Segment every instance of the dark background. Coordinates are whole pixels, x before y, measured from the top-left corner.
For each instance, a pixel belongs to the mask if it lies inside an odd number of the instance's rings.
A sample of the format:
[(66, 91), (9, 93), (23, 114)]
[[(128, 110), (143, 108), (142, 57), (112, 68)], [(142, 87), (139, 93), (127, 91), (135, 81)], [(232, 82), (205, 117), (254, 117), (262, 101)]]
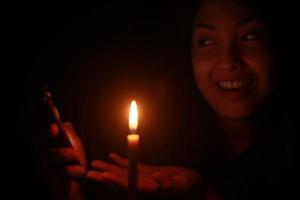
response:
[[(23, 4), (13, 5), (11, 11), (6, 16), (8, 24), (10, 46), (12, 54), (9, 82), (3, 86), (8, 86), (8, 92), (5, 96), (17, 111), (13, 112), (9, 109), (8, 121), (21, 122), (12, 124), (13, 131), (8, 158), (6, 162), (8, 179), (6, 183), (13, 191), (9, 192), (11, 197), (16, 196), (43, 199), (46, 192), (39, 166), (41, 151), (39, 141), (50, 122), (45, 115), (45, 106), (42, 101), (40, 91), (43, 84), (48, 86), (64, 120), (72, 122), (83, 142), (89, 161), (96, 159), (109, 160), (107, 156), (108, 152), (116, 152), (126, 156), (126, 135), (128, 131), (128, 110), (131, 99), (137, 100), (140, 115), (139, 128), (141, 137), (140, 161), (156, 164), (178, 164), (192, 167), (194, 153), (200, 151), (193, 141), (204, 137), (201, 133), (194, 135), (193, 133), (209, 124), (211, 116), (195, 87), (191, 71), (189, 51), (191, 4), (183, 1), (124, 1), (116, 0), (97, 4), (77, 3), (64, 4), (53, 2), (45, 3), (27, 2)], [(285, 33), (291, 31), (295, 36), (295, 16), (291, 16), (288, 1), (282, 9), (279, 23)], [(299, 64), (295, 61), (296, 53), (285, 51), (289, 58), (287, 62), (290, 67), (291, 80), (295, 80), (295, 67)], [(296, 81), (294, 81), (291, 90), (296, 90)], [(291, 105), (295, 105), (296, 99), (291, 99)], [(287, 39), (288, 34), (284, 34), (283, 40)], [(289, 45), (289, 51), (293, 45)]]
[[(126, 134), (128, 134), (128, 112), (131, 99), (136, 99), (139, 109), (139, 133), (141, 137), (140, 160), (147, 163), (158, 164), (169, 164), (192, 165), (191, 158), (187, 153), (196, 151), (190, 142), (197, 138), (191, 138), (185, 142), (184, 138), (189, 138), (188, 130), (192, 123), (185, 117), (199, 110), (199, 103), (194, 103), (199, 97), (193, 83), (189, 55), (190, 20), (189, 4), (175, 1), (111, 1), (98, 4), (80, 3), (61, 4), (57, 3), (28, 3), (17, 9), (13, 19), (16, 25), (14, 41), (17, 45), (14, 62), (18, 67), (11, 69), (17, 80), (10, 91), (19, 91), (21, 98), (15, 98), (19, 115), (20, 125), (13, 136), (16, 148), (12, 148), (13, 155), (9, 157), (9, 162), (16, 163), (9, 171), (17, 178), (10, 179), (8, 183), (14, 189), (23, 192), (10, 194), (24, 197), (44, 199), (47, 194), (45, 183), (40, 167), (40, 163), (43, 159), (43, 147), (40, 143), (40, 139), (45, 137), (46, 131), (50, 122), (47, 113), (47, 108), (42, 99), (41, 89), (43, 85), (47, 85), (64, 120), (72, 122), (85, 147), (88, 160), (100, 159), (109, 161), (107, 154), (111, 152), (117, 152), (126, 157)], [(202, 118), (208, 118), (204, 114)]]

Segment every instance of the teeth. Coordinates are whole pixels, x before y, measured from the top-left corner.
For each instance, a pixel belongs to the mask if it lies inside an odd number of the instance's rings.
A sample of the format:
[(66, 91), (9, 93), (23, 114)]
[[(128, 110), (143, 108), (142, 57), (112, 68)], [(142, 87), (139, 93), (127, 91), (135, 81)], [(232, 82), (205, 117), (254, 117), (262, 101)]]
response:
[(240, 80), (235, 80), (233, 81), (222, 81), (218, 82), (218, 84), (222, 89), (233, 90), (240, 89), (248, 87), (251, 83), (250, 81)]

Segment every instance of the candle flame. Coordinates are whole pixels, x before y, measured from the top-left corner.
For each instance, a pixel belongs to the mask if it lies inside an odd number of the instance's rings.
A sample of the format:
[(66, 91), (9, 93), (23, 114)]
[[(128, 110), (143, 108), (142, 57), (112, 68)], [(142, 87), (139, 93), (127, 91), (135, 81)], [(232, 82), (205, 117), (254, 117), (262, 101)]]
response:
[(138, 126), (138, 114), (136, 101), (133, 100), (131, 103), (130, 109), (129, 120), (129, 128), (131, 132), (131, 133), (135, 134)]

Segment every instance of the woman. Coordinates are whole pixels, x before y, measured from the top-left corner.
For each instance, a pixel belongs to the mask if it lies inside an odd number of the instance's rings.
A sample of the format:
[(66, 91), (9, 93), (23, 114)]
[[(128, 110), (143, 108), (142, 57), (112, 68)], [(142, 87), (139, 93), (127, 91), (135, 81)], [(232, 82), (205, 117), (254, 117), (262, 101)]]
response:
[[(282, 94), (281, 86), (280, 67), (277, 59), (277, 49), (275, 45), (276, 35), (272, 35), (272, 27), (253, 2), (244, 0), (203, 0), (197, 10), (192, 27), (192, 63), (195, 80), (200, 92), (214, 112), (216, 117), (216, 125), (214, 131), (221, 142), (205, 158), (199, 158), (199, 165), (198, 170), (175, 166), (156, 166), (140, 164), (139, 171), (138, 190), (146, 194), (153, 194), (164, 197), (169, 196), (175, 198), (201, 197), (205, 199), (254, 199), (279, 195), (280, 190), (285, 191), (283, 182), (288, 181), (289, 157), (289, 150), (290, 138), (288, 132), (289, 126), (282, 126), (286, 116), (278, 103)], [(63, 173), (67, 176), (63, 179), (69, 182), (71, 187), (66, 187), (59, 194), (67, 195), (69, 199), (84, 199), (80, 190), (80, 182), (74, 181), (80, 178), (87, 179), (98, 182), (116, 185), (127, 189), (127, 172), (128, 160), (116, 154), (109, 155), (115, 163), (109, 163), (98, 160), (92, 161), (90, 170), (78, 165), (68, 165)], [(56, 158), (60, 158), (64, 162), (77, 159), (83, 155), (71, 148), (51, 150)], [(54, 136), (58, 133), (57, 125), (51, 125), (51, 131)], [(75, 132), (69, 131), (71, 135)]]

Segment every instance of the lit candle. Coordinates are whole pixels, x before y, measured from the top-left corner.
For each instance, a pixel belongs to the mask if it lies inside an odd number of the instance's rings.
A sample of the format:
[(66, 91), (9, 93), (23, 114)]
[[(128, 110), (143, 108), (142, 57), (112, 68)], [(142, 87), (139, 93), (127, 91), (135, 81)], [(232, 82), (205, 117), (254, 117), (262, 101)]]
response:
[(128, 185), (129, 199), (131, 200), (135, 200), (136, 198), (137, 184), (137, 158), (138, 154), (139, 136), (137, 133), (138, 121), (138, 116), (137, 105), (135, 101), (132, 101), (131, 103), (129, 117), (129, 128), (131, 133), (127, 136), (128, 146), (128, 157), (129, 161), (128, 176)]

